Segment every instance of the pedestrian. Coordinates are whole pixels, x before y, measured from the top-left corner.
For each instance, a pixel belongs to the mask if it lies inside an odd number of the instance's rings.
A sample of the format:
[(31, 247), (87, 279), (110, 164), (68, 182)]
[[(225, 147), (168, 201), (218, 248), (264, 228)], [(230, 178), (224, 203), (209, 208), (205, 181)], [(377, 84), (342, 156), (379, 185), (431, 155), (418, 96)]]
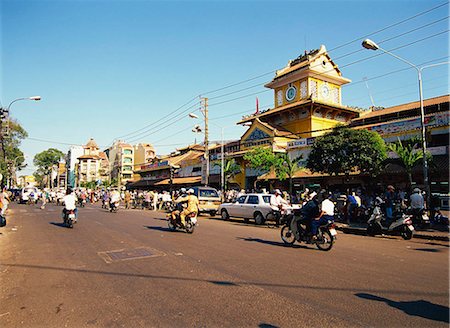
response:
[(125, 208), (128, 209), (130, 208), (131, 200), (131, 193), (127, 190), (125, 193), (124, 198), (125, 204)]
[(395, 188), (391, 185), (387, 185), (387, 190), (384, 195), (385, 208), (386, 214), (386, 219), (389, 223), (392, 221), (393, 217), (393, 212), (394, 204), (396, 197), (395, 192)]

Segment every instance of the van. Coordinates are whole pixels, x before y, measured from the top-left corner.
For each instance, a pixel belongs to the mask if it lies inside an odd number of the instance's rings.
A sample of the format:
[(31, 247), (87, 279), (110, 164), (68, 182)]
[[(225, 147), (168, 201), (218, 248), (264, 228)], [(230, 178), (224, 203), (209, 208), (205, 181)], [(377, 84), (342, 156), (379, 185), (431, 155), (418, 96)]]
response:
[(200, 186), (191, 188), (194, 190), (194, 195), (198, 197), (199, 203), (199, 214), (204, 213), (208, 213), (212, 216), (215, 216), (219, 207), (221, 203), (220, 197), (216, 189), (211, 187), (203, 187)]

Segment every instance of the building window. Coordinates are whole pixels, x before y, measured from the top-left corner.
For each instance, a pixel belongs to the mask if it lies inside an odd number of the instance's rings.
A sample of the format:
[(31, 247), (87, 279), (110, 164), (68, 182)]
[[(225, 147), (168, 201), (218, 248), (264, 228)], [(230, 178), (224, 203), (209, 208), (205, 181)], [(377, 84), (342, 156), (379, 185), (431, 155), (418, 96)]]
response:
[(127, 157), (126, 157), (123, 159), (123, 163), (132, 163), (132, 159)]
[(192, 172), (200, 172), (201, 171), (201, 167), (193, 167)]
[(123, 154), (127, 155), (131, 155), (132, 154), (132, 150), (128, 149), (124, 149), (126, 150), (123, 150)]
[(132, 166), (123, 166), (123, 171), (132, 171)]

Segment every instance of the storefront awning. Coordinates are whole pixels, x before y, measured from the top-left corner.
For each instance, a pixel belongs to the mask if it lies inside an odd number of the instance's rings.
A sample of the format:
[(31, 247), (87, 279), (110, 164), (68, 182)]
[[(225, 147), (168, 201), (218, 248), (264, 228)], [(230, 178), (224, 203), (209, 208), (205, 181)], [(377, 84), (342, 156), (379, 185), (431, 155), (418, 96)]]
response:
[[(193, 177), (190, 177), (174, 178), (172, 184), (176, 185), (193, 184), (201, 183), (201, 176), (197, 176)], [(170, 185), (170, 179), (165, 179), (157, 183), (155, 183), (155, 186), (168, 185)]]

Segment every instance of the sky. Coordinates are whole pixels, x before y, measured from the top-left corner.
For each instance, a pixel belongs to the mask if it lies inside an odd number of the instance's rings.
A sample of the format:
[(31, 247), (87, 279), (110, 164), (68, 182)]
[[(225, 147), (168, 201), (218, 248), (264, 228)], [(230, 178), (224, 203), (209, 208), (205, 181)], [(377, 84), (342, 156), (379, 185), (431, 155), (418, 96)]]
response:
[[(27, 157), (28, 166), (19, 174), (31, 174), (35, 169), (32, 163), (34, 155), (49, 148), (57, 148), (66, 153), (71, 145), (84, 145), (92, 136), (103, 150), (119, 139), (132, 144), (147, 142), (153, 144), (158, 155), (167, 154), (183, 146), (203, 139), (203, 134), (194, 134), (191, 130), (195, 124), (203, 125), (199, 97), (208, 97), (209, 140), (220, 140), (222, 131), (225, 140), (239, 139), (247, 128), (235, 125), (243, 115), (254, 113), (258, 96), (260, 110), (274, 107), (273, 92), (263, 86), (274, 77), (275, 70), (285, 67), (289, 61), (309, 50), (325, 45), (331, 58), (352, 82), (342, 88), (342, 101), (344, 105), (366, 108), (372, 105), (370, 94), (376, 106), (387, 107), (419, 100), (417, 70), (391, 56), (362, 48), (361, 43), (367, 36), (386, 49), (418, 66), (449, 61), (449, 2), (444, 0), (402, 1), (238, 1), (62, 0), (0, 0), (1, 75), (0, 96), (1, 105), (5, 107), (17, 98), (40, 95), (41, 101), (19, 101), (12, 104), (10, 115), (22, 125), (30, 136), (22, 142), (21, 148)], [(423, 69), (424, 99), (449, 94), (449, 65)], [(191, 111), (201, 117), (196, 120), (188, 117)]]

